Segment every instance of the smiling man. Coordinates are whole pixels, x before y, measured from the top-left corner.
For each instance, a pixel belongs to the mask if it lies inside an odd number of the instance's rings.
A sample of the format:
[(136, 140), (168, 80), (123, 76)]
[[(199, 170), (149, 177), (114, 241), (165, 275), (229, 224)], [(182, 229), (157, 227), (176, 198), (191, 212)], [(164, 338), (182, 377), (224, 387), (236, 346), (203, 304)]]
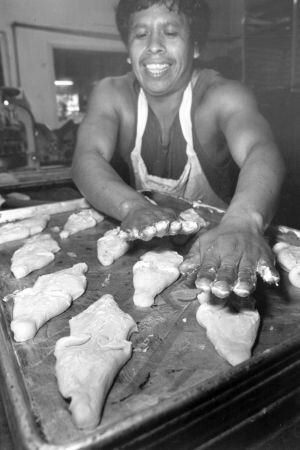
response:
[(209, 9), (204, 0), (120, 0), (116, 10), (116, 21), (121, 36), (127, 48), (132, 71), (124, 76), (107, 78), (100, 81), (91, 95), (87, 114), (80, 127), (73, 164), (73, 178), (82, 193), (94, 207), (120, 221), (122, 229), (144, 228), (162, 220), (173, 220), (176, 216), (173, 210), (153, 205), (138, 192), (142, 190), (155, 190), (193, 200), (200, 200), (217, 207), (228, 208), (224, 218), (217, 227), (199, 236), (181, 267), (182, 273), (197, 268), (198, 274), (197, 285), (226, 297), (232, 289), (245, 295), (254, 290), (258, 263), (266, 264), (275, 275), (272, 252), (262, 236), (274, 214), (284, 174), (283, 164), (268, 124), (259, 111), (255, 100), (250, 91), (239, 82), (225, 79), (214, 70), (194, 68), (208, 33)]

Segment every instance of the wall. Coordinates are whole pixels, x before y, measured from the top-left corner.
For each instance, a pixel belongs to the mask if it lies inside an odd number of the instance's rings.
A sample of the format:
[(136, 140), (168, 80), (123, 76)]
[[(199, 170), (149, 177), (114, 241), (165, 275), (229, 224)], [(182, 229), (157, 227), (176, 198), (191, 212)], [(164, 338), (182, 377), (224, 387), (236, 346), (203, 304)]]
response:
[[(3, 49), (3, 40), (5, 39), (6, 51), (1, 50), (5, 60), (5, 85), (21, 86), (24, 91), (37, 120), (46, 124), (51, 128), (57, 127), (54, 82), (53, 63), (51, 53), (52, 45), (62, 46), (65, 42), (68, 47), (76, 44), (78, 48), (89, 49), (107, 49), (112, 38), (112, 46), (117, 50), (124, 47), (121, 44), (117, 45), (118, 37), (117, 31), (115, 26), (113, 10), (116, 1), (110, 0), (0, 0), (0, 32), (3, 36), (1, 49)], [(25, 27), (15, 26), (16, 23), (25, 25)]]
[[(5, 61), (5, 79), (6, 85), (19, 86), (23, 88), (35, 115), (41, 121), (54, 128), (57, 124), (55, 114), (55, 103), (53, 85), (54, 78), (51, 55), (52, 45), (62, 46), (64, 41), (69, 45), (81, 42), (84, 49), (90, 48), (106, 48), (110, 39), (115, 50), (123, 48), (118, 42), (118, 35), (114, 20), (114, 7), (117, 0), (0, 0), (0, 41), (3, 57)], [(239, 51), (241, 44), (241, 21), (243, 13), (243, 0), (209, 0), (212, 12), (212, 23), (209, 43), (203, 53), (203, 59), (210, 60), (221, 57), (232, 51)], [(28, 28), (12, 26), (16, 23), (23, 24)]]
[(0, 31), (5, 33), (7, 42), (9, 66), (9, 78), (8, 83), (14, 85), (17, 83), (17, 66), (13, 33), (12, 26), (15, 22), (48, 27), (54, 27), (71, 29), (80, 31), (90, 31), (108, 33), (116, 33), (113, 12), (115, 0), (15, 0), (0, 0)]

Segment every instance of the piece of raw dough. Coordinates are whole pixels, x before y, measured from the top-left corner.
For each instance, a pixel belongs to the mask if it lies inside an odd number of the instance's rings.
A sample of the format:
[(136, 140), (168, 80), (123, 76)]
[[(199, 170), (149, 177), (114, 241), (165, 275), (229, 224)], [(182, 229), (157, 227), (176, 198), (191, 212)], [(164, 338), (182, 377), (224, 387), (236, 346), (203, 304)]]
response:
[(289, 247), (290, 243), (289, 245), (287, 242), (280, 241), (278, 242), (274, 245), (272, 249), (275, 255), (277, 256), (280, 251), (284, 248)]
[(126, 253), (130, 247), (130, 243), (127, 241), (127, 237), (126, 233), (121, 230), (119, 226), (115, 228), (107, 231), (102, 237), (98, 239), (97, 244), (97, 256), (100, 263), (105, 266), (108, 266), (114, 263), (114, 261), (118, 259)]
[(288, 275), (289, 280), (292, 285), (297, 288), (300, 288), (300, 264), (296, 264), (290, 271)]
[(133, 301), (136, 306), (143, 307), (149, 307), (154, 304), (155, 297), (174, 282), (176, 281), (180, 274), (179, 267), (183, 260), (183, 257), (175, 251), (167, 250), (163, 251), (150, 251), (141, 256), (140, 260), (133, 265), (133, 284), (134, 288)]
[(44, 267), (54, 260), (56, 254), (60, 249), (58, 243), (48, 234), (39, 234), (28, 239), (23, 246), (14, 252), (11, 261), (11, 271), (17, 279), (24, 277), (30, 273), (43, 267)]
[(20, 342), (33, 338), (41, 326), (53, 317), (60, 314), (64, 311), (71, 305), (72, 301), (79, 297), (84, 293), (87, 283), (85, 273), (89, 267), (84, 263), (77, 263), (73, 267), (38, 277), (33, 287), (18, 291), (14, 294), (13, 319), (11, 323), (11, 330), (13, 331), (15, 341)]
[(287, 245), (280, 247), (282, 248), (278, 250), (276, 257), (277, 255), (277, 260), (280, 265), (284, 270), (288, 272), (292, 270), (295, 266), (300, 264), (300, 246), (291, 245), (287, 244)]
[(95, 226), (99, 223), (104, 220), (104, 216), (93, 209), (89, 208), (90, 209), (85, 209), (79, 212), (74, 213), (69, 216), (60, 234), (61, 239), (65, 239), (74, 234), (80, 231), (91, 228)]
[(6, 199), (12, 200), (16, 200), (27, 201), (31, 200), (31, 197), (29, 195), (19, 192), (11, 192), (6, 195)]
[(242, 310), (239, 312), (232, 312), (228, 306), (210, 304), (207, 298), (202, 301), (199, 299), (201, 303), (196, 314), (196, 318), (199, 324), (206, 329), (207, 336), (214, 346), (219, 355), (228, 361), (232, 365), (236, 365), (250, 358), (252, 348), (255, 342), (260, 322), (260, 317), (257, 310)]
[(69, 320), (70, 328), (70, 336), (64, 337), (57, 341), (54, 354), (57, 360), (55, 368), (59, 389), (63, 397), (71, 400), (69, 407), (74, 421), (79, 429), (92, 429), (96, 427), (100, 420), (106, 397), (117, 374), (131, 356), (132, 350), (132, 343), (127, 340), (133, 332), (137, 331), (136, 323), (131, 316), (123, 312), (110, 294), (106, 294), (81, 313)]
[(39, 233), (43, 231), (47, 225), (50, 218), (50, 215), (38, 215), (31, 218), (22, 220), (15, 222), (5, 224), (0, 227), (0, 244), (12, 241), (26, 238)]
[(293, 245), (282, 241), (278, 241), (273, 247), (273, 251), (276, 256), (277, 261), (283, 270), (287, 271), (289, 280), (291, 284), (295, 287), (300, 288), (300, 246)]

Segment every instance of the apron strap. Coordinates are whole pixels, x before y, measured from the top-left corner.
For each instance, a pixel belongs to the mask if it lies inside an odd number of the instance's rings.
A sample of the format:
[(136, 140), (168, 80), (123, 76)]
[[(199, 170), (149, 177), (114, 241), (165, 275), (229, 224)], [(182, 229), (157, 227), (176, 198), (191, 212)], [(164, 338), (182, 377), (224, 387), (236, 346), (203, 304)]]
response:
[(137, 114), (137, 123), (136, 134), (135, 147), (140, 143), (141, 143), (143, 137), (147, 122), (148, 116), (148, 103), (144, 92), (142, 88), (140, 88), (139, 97), (138, 95)]
[(187, 143), (187, 147), (193, 147), (193, 143), (192, 122), (191, 116), (192, 96), (192, 86), (190, 82), (185, 90), (179, 111), (179, 116), (182, 132), (185, 139)]

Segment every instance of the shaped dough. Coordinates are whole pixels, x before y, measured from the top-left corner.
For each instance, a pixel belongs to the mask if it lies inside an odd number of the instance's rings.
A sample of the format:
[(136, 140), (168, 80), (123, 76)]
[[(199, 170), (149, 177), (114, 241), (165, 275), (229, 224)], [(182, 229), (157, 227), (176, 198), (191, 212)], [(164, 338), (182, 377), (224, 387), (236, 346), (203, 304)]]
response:
[(206, 300), (201, 303), (196, 315), (196, 318), (199, 324), (206, 329), (207, 336), (214, 346), (219, 355), (228, 361), (232, 365), (236, 365), (250, 358), (253, 345), (256, 339), (257, 333), (259, 327), (260, 319), (259, 314), (257, 310), (243, 310), (237, 313), (231, 312), (227, 306), (212, 305)]
[(40, 276), (32, 287), (17, 292), (14, 297), (13, 315), (13, 319), (11, 323), (11, 329), (14, 334), (14, 338), (17, 342), (24, 341), (33, 338), (41, 326), (53, 317), (60, 314), (64, 311), (71, 305), (72, 301), (79, 297), (84, 293), (86, 286), (86, 278), (84, 274), (89, 269), (85, 263), (78, 263), (72, 267), (50, 274)]
[(87, 429), (95, 428), (100, 420), (105, 400), (117, 374), (131, 356), (132, 350), (132, 343), (127, 340), (133, 332), (137, 331), (137, 326), (132, 317), (121, 310), (111, 295), (106, 294), (84, 311), (70, 320), (70, 336), (62, 338), (57, 341), (54, 353), (57, 359), (55, 368), (59, 389), (63, 397), (72, 399), (69, 406), (74, 421), (78, 428)]
[(97, 256), (99, 261), (102, 265), (107, 266), (111, 265), (114, 261), (118, 259), (126, 253), (130, 247), (130, 245), (127, 241), (127, 236), (125, 232), (121, 231), (119, 227), (112, 229), (107, 231), (102, 237), (98, 239), (97, 244)]
[(22, 220), (16, 222), (4, 224), (5, 225), (0, 226), (0, 244), (16, 240), (23, 239), (41, 232), (44, 230), (50, 218), (50, 215), (38, 215), (31, 218)]
[(296, 265), (300, 265), (300, 246), (291, 245), (287, 244), (289, 245), (282, 246), (282, 247), (277, 253), (277, 260), (281, 267), (286, 271), (290, 272)]
[(55, 259), (55, 255), (60, 249), (58, 243), (48, 234), (40, 234), (28, 239), (22, 247), (15, 251), (12, 257), (11, 271), (17, 279), (24, 277), (30, 273), (45, 266)]
[(289, 273), (288, 277), (290, 282), (294, 287), (299, 288), (300, 288), (300, 264), (298, 264), (294, 266)]
[(99, 223), (104, 220), (104, 216), (95, 210), (90, 208), (91, 209), (86, 209), (76, 213), (71, 214), (68, 218), (60, 234), (61, 239), (65, 239), (74, 234), (80, 231), (91, 228), (95, 226)]
[(167, 251), (150, 251), (144, 254), (140, 259), (140, 261), (136, 262), (133, 267), (133, 282), (134, 290), (133, 301), (136, 306), (143, 307), (150, 307), (154, 302), (155, 297), (174, 282), (176, 281), (180, 274), (179, 267), (183, 260), (183, 257), (175, 251), (165, 250)]
[(293, 245), (286, 242), (278, 241), (273, 247), (273, 251), (276, 256), (278, 262), (282, 269), (288, 272), (288, 277), (291, 284), (295, 287), (300, 288), (300, 246)]

